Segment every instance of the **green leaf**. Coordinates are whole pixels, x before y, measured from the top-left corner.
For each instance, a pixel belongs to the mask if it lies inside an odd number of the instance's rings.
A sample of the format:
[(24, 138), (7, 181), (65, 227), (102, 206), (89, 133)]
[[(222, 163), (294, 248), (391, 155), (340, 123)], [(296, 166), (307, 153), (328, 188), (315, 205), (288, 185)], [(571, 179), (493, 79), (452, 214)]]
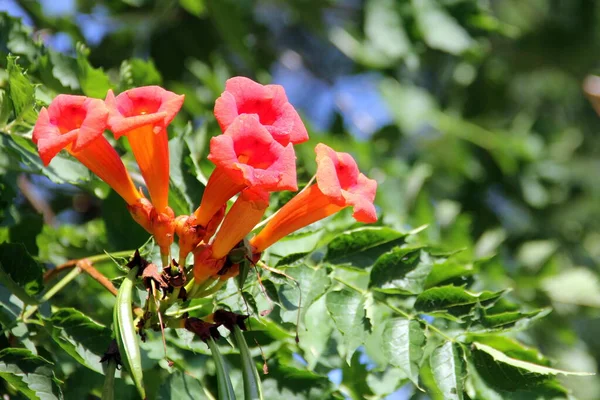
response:
[(136, 58), (133, 58), (128, 60), (124, 60), (121, 65), (120, 72), (120, 87), (121, 91), (141, 86), (160, 85), (162, 84), (162, 78), (155, 66), (153, 60), (144, 60)]
[(112, 86), (108, 77), (102, 69), (92, 67), (88, 60), (89, 50), (81, 43), (77, 43), (76, 47), (79, 83), (84, 94), (90, 97), (104, 99), (106, 96), (107, 92)]
[(179, 2), (180, 6), (193, 15), (194, 15), (198, 17), (204, 14), (205, 10), (206, 12), (206, 7), (204, 3), (204, 0), (179, 0)]
[(399, 59), (403, 55), (407, 54), (410, 49), (410, 43), (404, 30), (402, 22), (394, 0), (369, 0), (365, 6), (365, 33), (369, 44), (379, 51), (391, 61)]
[(10, 348), (6, 348), (0, 351), (0, 376), (21, 393), (29, 399), (34, 400), (50, 400), (63, 398), (58, 379), (54, 375), (52, 363), (41, 357), (35, 355), (28, 350), (24, 349)]
[(14, 135), (2, 135), (0, 138), (0, 149), (14, 157), (32, 173), (40, 173), (48, 177), (54, 182), (59, 184), (64, 183), (80, 184), (86, 181), (90, 181), (90, 173), (88, 169), (75, 159), (67, 155), (58, 154), (52, 161), (50, 166), (45, 167), (40, 159), (35, 146), (31, 140)]
[(303, 355), (308, 364), (308, 368), (313, 370), (316, 365), (324, 362), (323, 357), (329, 349), (328, 347), (334, 327), (333, 322), (327, 311), (326, 302), (326, 297), (322, 296), (310, 306), (302, 309), (306, 310), (304, 325), (298, 328), (299, 334), (299, 346), (303, 351)]
[[(0, 43), (3, 43), (3, 47), (6, 46), (6, 50), (13, 54), (25, 56), (30, 63), (34, 63), (39, 51), (40, 45), (33, 40), (32, 29), (22, 23), (21, 19), (12, 17), (5, 12), (0, 12)], [(0, 58), (5, 59), (6, 55), (2, 49), (0, 49)]]
[(43, 290), (43, 271), (41, 267), (31, 256), (22, 244), (18, 243), (2, 243), (0, 246), (0, 282), (8, 288), (23, 301), (27, 304), (35, 304), (38, 302), (30, 296), (35, 296)]
[(297, 280), (298, 286), (293, 282), (287, 282), (279, 286), (278, 295), (283, 308), (280, 312), (281, 318), (284, 322), (296, 323), (298, 316), (298, 312), (300, 312), (300, 321), (304, 321), (304, 315), (311, 304), (324, 294), (329, 287), (331, 283), (330, 279), (325, 268), (312, 268), (305, 265), (301, 265), (297, 267), (285, 269), (286, 274)]
[(39, 72), (43, 84), (57, 92), (66, 92), (80, 90), (80, 85), (78, 75), (78, 67), (77, 60), (62, 53), (49, 50), (47, 50), (47, 54), (40, 56)]
[(426, 43), (429, 47), (457, 55), (468, 49), (472, 45), (473, 40), (460, 24), (451, 16), (434, 0), (412, 0), (413, 5), (416, 17), (417, 23)]
[(484, 344), (504, 353), (510, 357), (549, 367), (551, 366), (551, 361), (547, 358), (538, 350), (534, 348), (526, 346), (514, 339), (504, 336), (498, 335), (476, 334), (467, 334), (467, 342), (477, 342)]
[(359, 293), (346, 289), (341, 289), (343, 290), (330, 292), (326, 296), (326, 303), (327, 309), (335, 324), (336, 328), (340, 331), (343, 336), (343, 341), (342, 346), (346, 362), (350, 363), (352, 356), (357, 348), (363, 344), (371, 328), (370, 322), (366, 316), (365, 307), (365, 297)]
[(419, 295), (416, 300), (414, 307), (417, 311), (428, 314), (434, 314), (444, 318), (455, 319), (459, 319), (472, 313), (476, 305), (486, 306), (491, 305), (503, 295), (506, 291), (492, 292), (486, 291), (479, 293), (472, 293), (463, 288), (454, 286), (443, 286), (429, 289)]
[(594, 373), (564, 371), (510, 357), (504, 353), (492, 347), (478, 342), (474, 342), (472, 351), (475, 365), (478, 371), (486, 381), (494, 386), (503, 390), (513, 391), (525, 388), (533, 387), (545, 381), (554, 376), (560, 375), (590, 376)]
[[(500, 312), (496, 312), (492, 309), (487, 310), (482, 308), (481, 315), (477, 321), (481, 325), (484, 330), (491, 331), (514, 329), (522, 330), (528, 327), (533, 322), (549, 314), (553, 310), (550, 308), (543, 309), (538, 309), (526, 312), (509, 310)], [(472, 327), (471, 330), (475, 330)]]
[(428, 275), (424, 285), (426, 289), (436, 286), (454, 284), (458, 286), (467, 282), (467, 280), (478, 272), (479, 268), (471, 263), (467, 263), (459, 262), (451, 258), (443, 262), (434, 263), (431, 273)]
[(203, 192), (203, 186), (195, 177), (195, 167), (191, 158), (191, 153), (187, 141), (188, 137), (192, 135), (191, 125), (189, 123), (184, 131), (169, 141), (170, 163), (170, 183), (169, 202), (176, 215), (189, 214), (199, 206)]
[(111, 250), (117, 251), (138, 248), (144, 244), (148, 239), (149, 235), (141, 226), (134, 222), (125, 202), (116, 192), (111, 190), (108, 196), (102, 203), (101, 213), (106, 229), (106, 238), (110, 246)]
[(418, 321), (399, 318), (395, 318), (387, 321), (382, 337), (383, 343), (383, 351), (391, 365), (395, 366), (402, 370), (410, 380), (418, 386), (418, 374), (423, 355), (423, 350), (426, 340), (424, 332)]
[(210, 398), (206, 394), (200, 382), (187, 374), (176, 370), (174, 373), (169, 374), (167, 379), (161, 385), (159, 389), (157, 399), (160, 400), (187, 400), (206, 399)]
[(53, 339), (58, 345), (81, 364), (99, 373), (103, 373), (103, 366), (100, 360), (108, 348), (111, 341), (111, 330), (93, 320), (79, 311), (72, 308), (64, 308), (54, 312), (51, 317), (45, 321)]
[(141, 354), (133, 319), (132, 302), (132, 292), (134, 288), (134, 284), (138, 271), (138, 267), (134, 267), (130, 271), (122, 283), (117, 295), (114, 311), (114, 315), (113, 324), (118, 345), (122, 360), (130, 374), (138, 391), (143, 400), (146, 396), (143, 381), (143, 374), (141, 362)]
[(368, 372), (366, 364), (361, 364), (360, 359), (360, 353), (355, 352), (351, 360), (351, 364), (342, 364), (342, 378), (343, 376), (342, 384), (352, 393), (352, 399), (365, 399), (373, 396), (373, 393), (367, 382)]
[(306, 256), (311, 253), (305, 252), (301, 252), (299, 253), (293, 253), (286, 255), (278, 260), (276, 264), (275, 263), (275, 268), (280, 268), (286, 266), (295, 266), (301, 264), (304, 260)]
[(417, 294), (422, 292), (424, 288), (424, 283), (432, 269), (433, 265), (430, 255), (425, 252), (413, 247), (406, 248), (396, 248), (378, 258), (371, 272), (369, 287), (373, 287), (376, 290), (387, 293), (410, 294)]
[(458, 344), (447, 341), (435, 349), (431, 355), (429, 360), (434, 380), (444, 399), (449, 400), (463, 400), (463, 382), (465, 374), (464, 361), (461, 348)]
[(15, 119), (19, 121), (23, 121), (32, 124), (36, 121), (36, 113), (34, 108), (36, 103), (35, 94), (35, 88), (30, 79), (26, 75), (22, 68), (18, 65), (16, 61), (19, 57), (9, 56), (7, 59), (8, 85), (8, 92), (9, 96), (12, 101)]
[(365, 227), (341, 234), (335, 237), (327, 246), (327, 252), (324, 261), (334, 264), (346, 264), (358, 268), (366, 268), (371, 266), (379, 256), (404, 242), (405, 234), (386, 227)]
[(304, 400), (307, 399), (326, 399), (337, 398), (332, 396), (332, 386), (327, 377), (312, 371), (294, 361), (291, 352), (287, 349), (281, 349), (276, 356), (269, 360), (269, 373), (263, 381), (263, 392), (266, 399)]
[(585, 268), (574, 268), (544, 279), (541, 283), (541, 287), (554, 302), (562, 304), (567, 304), (588, 307), (600, 308), (600, 282), (596, 274), (590, 270)]
[(37, 235), (42, 231), (44, 223), (42, 215), (37, 213), (20, 213), (16, 219), (16, 224), (9, 227), (9, 241), (13, 243), (22, 243), (30, 254), (38, 255), (39, 249), (36, 242)]
[(6, 90), (0, 88), (0, 126), (3, 126), (7, 123), (13, 108), (11, 100)]

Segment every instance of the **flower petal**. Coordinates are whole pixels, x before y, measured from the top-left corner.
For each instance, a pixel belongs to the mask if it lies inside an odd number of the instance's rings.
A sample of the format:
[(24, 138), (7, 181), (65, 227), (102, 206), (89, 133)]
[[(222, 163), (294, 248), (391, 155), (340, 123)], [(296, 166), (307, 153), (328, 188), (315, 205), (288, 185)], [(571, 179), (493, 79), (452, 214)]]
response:
[(222, 131), (226, 131), (238, 116), (246, 114), (254, 114), (276, 141), (285, 146), (289, 143), (297, 144), (308, 140), (308, 134), (304, 125), (294, 107), (289, 103), (283, 87), (279, 85), (262, 85), (245, 77), (235, 77), (227, 80), (225, 91), (216, 102), (214, 112)]

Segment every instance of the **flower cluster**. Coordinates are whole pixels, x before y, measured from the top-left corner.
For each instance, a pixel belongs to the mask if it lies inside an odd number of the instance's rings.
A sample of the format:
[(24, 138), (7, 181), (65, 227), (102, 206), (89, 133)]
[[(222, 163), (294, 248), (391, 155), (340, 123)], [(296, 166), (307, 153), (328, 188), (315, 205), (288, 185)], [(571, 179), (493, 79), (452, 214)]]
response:
[[(109, 90), (105, 101), (80, 96), (58, 95), (47, 109), (42, 109), (32, 135), (42, 160), (47, 165), (60, 150), (65, 149), (115, 190), (125, 201), (134, 220), (154, 236), (163, 256), (163, 267), (178, 265), (182, 272), (186, 272), (186, 259), (191, 252), (194, 258), (192, 291), (188, 294), (201, 294), (207, 283), (221, 282), (237, 274), (241, 260), (231, 256), (238, 247), (245, 246), (249, 249), (249, 261), (257, 261), (264, 250), (282, 238), (299, 229), (351, 206), (355, 220), (367, 223), (376, 222), (377, 216), (373, 203), (377, 184), (359, 171), (355, 161), (349, 154), (337, 152), (324, 144), (318, 144), (315, 149), (317, 166), (316, 183), (308, 185), (273, 215), (268, 220), (257, 234), (246, 241), (247, 237), (262, 220), (269, 204), (270, 193), (278, 191), (298, 191), (294, 146), (309, 140), (307, 131), (295, 109), (288, 101), (283, 88), (278, 85), (262, 85), (242, 76), (227, 80), (225, 90), (215, 103), (214, 114), (223, 133), (210, 139), (210, 151), (208, 159), (216, 166), (209, 178), (199, 206), (191, 215), (175, 216), (168, 204), (169, 174), (169, 160), (167, 127), (181, 108), (184, 98), (157, 86), (131, 89), (116, 96)], [(119, 155), (103, 135), (107, 129), (117, 138), (126, 135), (148, 190), (150, 201), (144, 196), (141, 189), (136, 189)], [(179, 262), (171, 265), (170, 250), (175, 234), (179, 239)], [(233, 205), (227, 210), (227, 202), (235, 197)]]

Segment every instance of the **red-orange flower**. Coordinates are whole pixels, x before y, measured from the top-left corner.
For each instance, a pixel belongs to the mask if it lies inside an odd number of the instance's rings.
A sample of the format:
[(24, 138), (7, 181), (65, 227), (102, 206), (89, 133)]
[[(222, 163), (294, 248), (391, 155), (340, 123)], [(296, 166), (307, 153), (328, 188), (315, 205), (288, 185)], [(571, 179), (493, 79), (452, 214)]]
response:
[(269, 205), (269, 196), (267, 192), (255, 189), (247, 189), (242, 192), (227, 214), (223, 223), (216, 235), (212, 245), (212, 256), (217, 259), (226, 257), (229, 253), (260, 221)]
[(175, 232), (179, 238), (179, 247), (180, 251), (179, 260), (180, 266), (184, 261), (188, 254), (199, 244), (203, 241), (207, 241), (213, 236), (225, 215), (226, 206), (224, 204), (220, 210), (216, 213), (205, 227), (199, 224), (194, 216), (181, 215), (175, 219)]
[(108, 125), (118, 139), (121, 135), (127, 135), (131, 147), (149, 191), (152, 202), (160, 214), (168, 207), (169, 165), (168, 138), (166, 128), (181, 108), (184, 98), (157, 86), (148, 86), (128, 90), (115, 97), (112, 91), (108, 92), (106, 102), (109, 112)]
[(212, 138), (210, 144), (210, 153), (208, 157), (216, 166), (208, 181), (200, 206), (194, 214), (199, 224), (205, 226), (217, 210), (233, 196), (246, 188), (252, 188), (266, 191), (297, 190), (295, 159), (295, 154), (291, 143), (284, 147), (276, 141), (254, 116), (248, 115), (241, 115), (232, 123), (224, 134)]
[(346, 207), (353, 206), (353, 217), (360, 222), (371, 223), (377, 220), (376, 210), (373, 204), (377, 187), (376, 181), (369, 179), (359, 171), (355, 161), (349, 154), (336, 152), (324, 144), (318, 144), (315, 149), (317, 156), (317, 184), (304, 189), (277, 212), (260, 233), (250, 240), (250, 244), (254, 247), (255, 252), (260, 253), (280, 239), (301, 228), (335, 213)]
[(227, 80), (225, 90), (215, 103), (214, 114), (222, 130), (225, 131), (235, 120), (239, 115), (246, 114), (256, 115), (260, 122), (277, 141), (284, 146), (291, 142), (295, 144), (304, 142), (308, 140), (308, 136), (305, 126), (293, 106), (289, 103), (283, 87), (279, 85), (262, 85), (244, 77), (235, 77)]
[(194, 251), (194, 276), (196, 284), (201, 284), (209, 278), (224, 280), (238, 274), (239, 266), (233, 264), (226, 270), (221, 270), (229, 261), (227, 257), (229, 253), (260, 221), (269, 204), (269, 196), (267, 192), (255, 189), (247, 189), (242, 192), (239, 197), (226, 215), (224, 220), (211, 245), (199, 245)]
[(142, 197), (140, 193), (135, 187), (118, 154), (102, 135), (107, 125), (108, 111), (103, 101), (82, 96), (66, 95), (61, 94), (54, 99), (48, 108), (42, 108), (33, 131), (33, 141), (37, 146), (40, 157), (46, 166), (64, 148), (101, 179), (111, 186), (129, 205), (133, 205)]
[(200, 245), (194, 249), (194, 263), (193, 272), (195, 285), (199, 285), (205, 282), (209, 278), (219, 272), (226, 262), (226, 258), (215, 259), (212, 255), (212, 246), (208, 245)]

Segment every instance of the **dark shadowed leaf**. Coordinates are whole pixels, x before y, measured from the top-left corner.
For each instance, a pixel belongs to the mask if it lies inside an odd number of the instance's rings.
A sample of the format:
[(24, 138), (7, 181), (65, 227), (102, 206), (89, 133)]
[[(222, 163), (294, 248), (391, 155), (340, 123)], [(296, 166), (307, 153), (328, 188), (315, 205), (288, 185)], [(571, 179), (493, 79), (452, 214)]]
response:
[(28, 349), (6, 348), (0, 351), (0, 377), (4, 379), (27, 398), (33, 400), (50, 400), (63, 398), (58, 379), (55, 376), (53, 370), (53, 364), (41, 357), (32, 354)]
[(88, 60), (89, 50), (82, 43), (78, 43), (76, 47), (77, 56), (78, 72), (79, 83), (84, 94), (90, 97), (102, 99), (106, 97), (107, 92), (112, 86), (108, 77), (102, 69), (93, 67)]
[(43, 287), (43, 272), (42, 268), (31, 256), (22, 244), (18, 243), (2, 243), (0, 246), (0, 282), (27, 304), (32, 304), (37, 302), (31, 297), (40, 293)]
[(402, 233), (386, 227), (365, 227), (341, 234), (333, 239), (328, 245), (325, 260), (332, 264), (347, 264), (356, 268), (366, 268), (372, 265), (377, 259), (380, 256), (394, 247), (402, 244), (406, 235)]
[(14, 135), (8, 136), (3, 134), (0, 138), (0, 149), (18, 158), (24, 168), (28, 171), (34, 173), (40, 173), (46, 176), (56, 183), (71, 183), (79, 185), (90, 181), (90, 174), (88, 169), (71, 156), (60, 153), (52, 160), (51, 165), (44, 167), (42, 162), (32, 141), (22, 137)]
[(410, 247), (408, 248), (396, 248), (378, 258), (371, 272), (369, 286), (376, 290), (388, 293), (413, 294), (417, 294), (422, 292), (424, 288), (424, 283), (433, 266), (431, 256), (424, 251)]
[(492, 386), (501, 390), (515, 391), (522, 389), (535, 387), (547, 381), (552, 381), (554, 376), (559, 375), (572, 375), (583, 376), (592, 374), (581, 372), (570, 372), (552, 368), (509, 356), (503, 352), (485, 344), (474, 342), (472, 352), (475, 365), (480, 375)]
[(199, 381), (188, 374), (180, 371), (176, 371), (168, 375), (168, 378), (161, 385), (157, 397), (158, 400), (184, 400), (209, 399)]
[(342, 369), (342, 374), (343, 378), (342, 383), (351, 393), (353, 399), (363, 399), (374, 395), (367, 382), (367, 378), (368, 374), (367, 365), (360, 362), (360, 358), (361, 356), (359, 352), (355, 352), (351, 360), (350, 364), (344, 363)]
[(120, 84), (119, 86), (122, 91), (135, 87), (154, 85), (161, 85), (162, 81), (161, 75), (157, 70), (152, 60), (144, 60), (136, 58), (131, 58), (133, 59), (126, 60), (121, 64), (120, 73)]
[(115, 192), (112, 190), (102, 204), (102, 218), (104, 221), (106, 229), (106, 236), (113, 251), (132, 249), (138, 248), (148, 240), (149, 234), (142, 227), (135, 223), (126, 207), (125, 201)]
[(478, 272), (478, 268), (472, 263), (461, 263), (451, 258), (446, 261), (434, 264), (431, 272), (427, 277), (425, 284), (425, 288), (430, 288), (435, 286), (453, 284), (459, 286), (468, 282), (468, 279)]
[(102, 373), (104, 365), (99, 361), (110, 345), (111, 339), (111, 330), (93, 320), (77, 310), (70, 308), (64, 308), (54, 312), (50, 318), (46, 320), (46, 325), (50, 332), (53, 339), (64, 350), (81, 364), (97, 372)]
[(454, 286), (444, 286), (429, 289), (419, 295), (416, 300), (414, 307), (417, 311), (424, 313), (437, 315), (446, 318), (455, 319), (459, 319), (472, 313), (474, 309), (477, 305), (487, 306), (492, 304), (503, 295), (506, 291), (494, 292), (485, 291), (480, 293), (470, 292), (463, 288)]
[(195, 177), (195, 167), (191, 158), (191, 153), (186, 139), (191, 133), (191, 124), (180, 134), (169, 141), (170, 163), (170, 184), (169, 203), (177, 215), (188, 214), (198, 207), (202, 198), (203, 186)]

